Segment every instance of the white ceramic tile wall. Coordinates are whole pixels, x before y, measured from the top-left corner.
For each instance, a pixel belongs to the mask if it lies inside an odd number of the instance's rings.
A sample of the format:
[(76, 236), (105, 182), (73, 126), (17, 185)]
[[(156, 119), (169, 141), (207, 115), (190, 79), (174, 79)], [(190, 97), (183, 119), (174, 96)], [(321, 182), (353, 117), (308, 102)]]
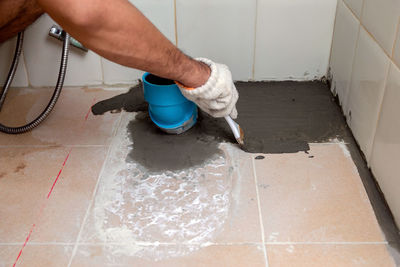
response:
[(334, 39), (332, 44), (331, 61), (330, 65), (331, 69), (331, 73), (334, 78), (332, 84), (332, 89), (338, 96), (341, 104), (344, 110), (347, 110), (346, 102), (348, 94), (351, 78), (353, 62), (360, 23), (350, 10), (345, 6), (343, 2), (339, 1), (336, 20), (335, 24)]
[[(16, 37), (5, 42), (0, 44), (0, 86), (1, 88), (4, 84), (10, 69), (14, 54), (16, 45)], [(11, 86), (22, 87), (28, 86), (27, 74), (26, 73), (23, 55), (21, 55), (17, 70), (14, 77), (13, 82)]]
[(300, 80), (319, 78), (325, 75), (328, 67), (332, 37), (335, 12), (337, 3), (337, 0), (326, 0), (322, 1), (306, 0), (300, 0), (296, 1), (288, 0), (258, 0), (255, 70), (255, 80), (285, 80), (289, 79)]
[[(55, 86), (59, 70), (59, 66), (61, 55), (62, 43), (52, 37), (48, 36), (48, 32), (50, 28), (55, 22), (49, 16), (45, 15), (39, 19), (25, 31), (24, 48), (27, 69), (29, 80), (32, 86)], [(64, 84), (68, 86), (81, 85), (96, 85), (102, 83), (102, 75), (100, 57), (92, 52), (85, 53), (75, 48), (70, 48), (67, 71)]]
[(346, 114), (348, 114), (348, 122), (352, 131), (367, 159), (369, 159), (375, 130), (384, 90), (385, 81), (387, 74), (390, 60), (386, 55), (381, 48), (365, 30), (361, 28), (355, 59), (351, 85), (348, 100)]
[(371, 163), (372, 170), (378, 178), (381, 188), (385, 194), (386, 199), (391, 209), (398, 224), (400, 225), (400, 139), (400, 121), (399, 117), (400, 111), (400, 70), (393, 63), (391, 65), (387, 83), (379, 122), (376, 133)]
[(206, 57), (218, 62), (226, 64), (230, 67), (234, 80), (248, 80), (252, 78), (254, 38), (255, 28), (256, 0), (250, 0), (245, 1), (239, 0), (204, 0), (200, 1), (196, 0), (177, 0), (177, 15), (178, 45), (184, 52), (194, 57)]
[(104, 76), (104, 82), (106, 85), (125, 84), (132, 84), (136, 83), (138, 79), (140, 79), (144, 72), (143, 72), (139, 70), (123, 66), (110, 61), (104, 58), (101, 58)]
[[(175, 44), (177, 39), (179, 47), (185, 52), (195, 57), (199, 56), (208, 57), (228, 65), (232, 71), (235, 80), (264, 79), (278, 80), (295, 79), (301, 80), (319, 78), (326, 75), (336, 4), (336, 0), (300, 0), (296, 1), (286, 0), (215, 0), (176, 0), (176, 11), (174, 6), (175, 0), (129, 0), (135, 5)], [(58, 63), (60, 57), (61, 43), (47, 36), (48, 29), (54, 23), (48, 16), (44, 16), (26, 31), (25, 52), (27, 75), (32, 86), (54, 86), (59, 68)], [(115, 64), (91, 52), (85, 54), (75, 49), (71, 51), (65, 85), (87, 85), (132, 83), (141, 76), (142, 72)], [(255, 39), (257, 40), (257, 53), (254, 53)], [(25, 81), (17, 85), (27, 85)], [(256, 21), (257, 23), (257, 38), (256, 37)], [(8, 50), (2, 47), (2, 51)]]
[[(136, 6), (170, 41), (176, 44), (175, 38), (174, 5), (174, 0), (130, 0), (130, 2)], [(143, 72), (138, 70), (122, 66), (102, 58), (103, 69), (104, 73), (104, 84), (130, 84), (141, 78)]]
[(383, 47), (387, 54), (392, 55), (392, 50), (399, 21), (400, 15), (400, 0), (365, 0), (364, 5), (363, 12), (361, 20), (363, 24), (370, 33), (375, 37), (379, 44)]
[[(398, 0), (339, 0), (330, 66), (333, 73), (333, 84), (337, 85), (343, 83), (344, 78), (351, 74), (351, 84), (346, 97), (346, 91), (339, 88), (337, 92), (344, 103), (344, 111), (351, 114), (347, 118), (354, 135), (366, 157), (368, 163), (380, 186), (400, 227), (400, 173), (400, 122), (399, 118), (400, 110), (400, 73), (399, 69), (400, 61), (400, 31), (399, 26), (400, 4)], [(354, 47), (353, 41), (356, 37), (356, 51), (351, 70), (349, 71), (349, 61), (344, 58), (352, 56), (345, 53)], [(354, 18), (361, 27), (357, 34), (354, 30)], [(350, 10), (357, 16), (349, 19)]]
[[(344, 0), (344, 1), (354, 13), (359, 19), (361, 17), (363, 2), (363, 0)], [(341, 0), (338, 1), (341, 2)]]

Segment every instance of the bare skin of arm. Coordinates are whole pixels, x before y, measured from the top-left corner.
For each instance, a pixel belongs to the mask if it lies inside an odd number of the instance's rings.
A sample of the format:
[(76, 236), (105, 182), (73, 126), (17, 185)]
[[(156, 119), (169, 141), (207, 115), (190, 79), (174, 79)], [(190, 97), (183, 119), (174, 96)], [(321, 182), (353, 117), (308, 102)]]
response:
[(39, 17), (44, 13), (40, 6), (36, 2), (35, 0), (0, 0), (0, 43), (1, 43), (16, 35), (16, 34), (24, 29), (31, 24)]
[(135, 7), (126, 0), (37, 0), (42, 9), (47, 13), (69, 33), (90, 49), (102, 56), (114, 62), (130, 67), (150, 72), (159, 76), (177, 81), (189, 87), (197, 87), (203, 85), (210, 75), (209, 66), (192, 59), (184, 54), (178, 49)]

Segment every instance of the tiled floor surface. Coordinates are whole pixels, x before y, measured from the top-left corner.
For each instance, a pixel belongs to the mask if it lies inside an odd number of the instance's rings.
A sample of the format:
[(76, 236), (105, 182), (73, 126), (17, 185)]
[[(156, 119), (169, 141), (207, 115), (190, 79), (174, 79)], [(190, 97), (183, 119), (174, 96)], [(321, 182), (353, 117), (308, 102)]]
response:
[[(135, 162), (126, 162), (127, 153), (135, 152), (126, 130), (127, 123), (135, 118), (135, 114), (123, 112), (94, 116), (88, 112), (92, 103), (123, 92), (116, 90), (65, 88), (54, 111), (45, 123), (30, 133), (14, 136), (0, 134), (0, 266), (72, 266), (395, 266), (355, 166), (344, 144), (339, 142), (311, 144), (309, 153), (277, 154), (266, 154), (264, 159), (254, 159), (259, 155), (244, 153), (231, 144), (221, 144), (219, 153), (203, 164), (184, 171), (149, 173)], [(0, 116), (0, 123), (20, 123), (36, 115), (48, 99), (52, 89), (13, 89)]]

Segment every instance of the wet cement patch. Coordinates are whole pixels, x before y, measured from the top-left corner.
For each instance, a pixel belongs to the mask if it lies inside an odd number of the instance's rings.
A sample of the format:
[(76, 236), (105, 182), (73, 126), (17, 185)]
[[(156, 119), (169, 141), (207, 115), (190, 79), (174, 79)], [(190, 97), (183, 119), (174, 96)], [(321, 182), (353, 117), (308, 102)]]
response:
[[(336, 105), (333, 97), (325, 84), (320, 82), (258, 82), (246, 83), (240, 82), (236, 84), (240, 96), (237, 106), (239, 113), (238, 122), (244, 131), (245, 135), (245, 151), (253, 153), (293, 153), (309, 150), (308, 143), (315, 143), (326, 142), (333, 138), (348, 136), (347, 128), (340, 111)], [(156, 138), (167, 142), (171, 147), (188, 139), (196, 140), (201, 139), (206, 139), (211, 136), (211, 140), (223, 141), (236, 143), (225, 120), (212, 118), (200, 112), (200, 118), (196, 126), (185, 135), (159, 137), (164, 134), (158, 130)], [(95, 115), (108, 111), (124, 109), (129, 112), (146, 110), (147, 106), (144, 101), (141, 85), (131, 88), (129, 92), (100, 102), (93, 106), (92, 110)], [(145, 127), (139, 124), (138, 128), (149, 130), (151, 125), (149, 118), (147, 118), (149, 127)], [(157, 142), (154, 137), (151, 141)], [(139, 138), (145, 137), (139, 134)]]
[[(349, 136), (348, 129), (335, 100), (325, 84), (321, 82), (238, 82), (236, 85), (240, 95), (237, 107), (239, 114), (238, 122), (244, 131), (245, 135), (245, 142), (244, 151), (254, 153), (295, 153), (309, 150), (309, 143), (329, 142), (329, 140), (339, 137), (343, 139)], [(192, 129), (180, 135), (169, 135), (157, 128), (151, 121), (148, 115), (139, 116), (128, 125), (128, 131), (135, 148), (129, 155), (128, 159), (139, 163), (151, 172), (160, 172), (166, 170), (181, 170), (201, 164), (214, 155), (220, 153), (218, 146), (220, 142), (229, 142), (237, 145), (229, 126), (223, 118), (213, 118), (200, 111), (198, 121)], [(96, 103), (92, 108), (94, 114), (103, 114), (104, 112), (124, 109), (129, 112), (147, 111), (147, 105), (144, 100), (142, 85), (140, 84), (130, 89), (127, 93)]]
[(203, 130), (204, 124), (202, 122), (204, 114), (198, 119), (201, 121), (188, 131), (179, 135), (169, 135), (162, 131), (153, 124), (149, 117), (148, 113), (143, 112), (128, 124), (128, 133), (133, 144), (134, 148), (127, 157), (127, 161), (137, 162), (151, 172), (174, 171), (182, 170), (203, 164), (206, 161), (218, 154), (223, 154), (218, 147), (221, 139), (208, 134)]
[(258, 153), (293, 153), (309, 150), (309, 143), (317, 143), (326, 142), (339, 136), (343, 137), (348, 135), (347, 128), (340, 111), (334, 102), (335, 101), (326, 84), (317, 81), (313, 82), (260, 82), (246, 83), (240, 82), (236, 84), (239, 91), (240, 98), (237, 105), (239, 116), (237, 121), (243, 129), (245, 133), (245, 150), (249, 152)]
[[(328, 142), (336, 138), (346, 143), (357, 168), (378, 220), (389, 244), (396, 250), (400, 252), (400, 235), (389, 208), (352, 134), (347, 125), (337, 101), (332, 95), (327, 85), (321, 82), (240, 82), (236, 83), (240, 96), (237, 106), (239, 117), (237, 121), (245, 132), (245, 151), (255, 153), (295, 153), (301, 151), (308, 153), (310, 143)], [(127, 160), (135, 160), (151, 171), (159, 171), (171, 169), (177, 170), (201, 164), (213, 155), (220, 153), (218, 146), (218, 142), (235, 142), (228, 126), (223, 119), (214, 119), (200, 112), (199, 122), (189, 131), (179, 136), (167, 135), (155, 127), (147, 116), (130, 123), (128, 127), (135, 148), (129, 156)], [(92, 110), (94, 114), (103, 114), (104, 112), (124, 109), (129, 112), (147, 110), (147, 106), (144, 100), (142, 88), (140, 84), (126, 93), (100, 102), (93, 106)]]
[(133, 87), (126, 93), (115, 96), (109, 99), (104, 100), (99, 102), (92, 106), (92, 113), (95, 115), (101, 115), (108, 111), (113, 112), (117, 112), (123, 110), (128, 112), (143, 111), (147, 111), (148, 106), (144, 99), (143, 91), (141, 83), (140, 85)]

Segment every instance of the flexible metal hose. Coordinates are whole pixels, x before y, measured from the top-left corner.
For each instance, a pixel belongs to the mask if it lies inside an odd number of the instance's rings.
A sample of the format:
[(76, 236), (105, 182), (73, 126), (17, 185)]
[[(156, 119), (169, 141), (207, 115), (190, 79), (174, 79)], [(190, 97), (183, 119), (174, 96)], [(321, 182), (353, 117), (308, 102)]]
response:
[[(0, 131), (5, 133), (12, 134), (17, 134), (24, 133), (31, 130), (36, 127), (47, 118), (50, 113), (54, 107), (60, 95), (64, 81), (66, 70), (68, 58), (69, 42), (69, 34), (65, 32), (65, 38), (63, 44), (59, 74), (56, 86), (53, 94), (48, 104), (42, 113), (35, 119), (31, 122), (23, 126), (15, 127), (10, 127), (0, 124)], [(17, 43), (13, 61), (12, 66), (8, 75), (7, 80), (4, 87), (0, 97), (0, 110), (4, 100), (7, 92), (14, 77), (17, 67), (19, 58), (22, 50), (23, 36), (23, 32), (20, 32), (18, 35)]]
[(23, 42), (24, 32), (19, 32), (21, 33), (18, 33), (16, 48), (13, 59), (11, 67), (7, 77), (7, 79), (0, 96), (0, 112), (5, 99), (5, 98), (13, 79), (15, 75), (19, 60), (21, 52), (22, 52)]

